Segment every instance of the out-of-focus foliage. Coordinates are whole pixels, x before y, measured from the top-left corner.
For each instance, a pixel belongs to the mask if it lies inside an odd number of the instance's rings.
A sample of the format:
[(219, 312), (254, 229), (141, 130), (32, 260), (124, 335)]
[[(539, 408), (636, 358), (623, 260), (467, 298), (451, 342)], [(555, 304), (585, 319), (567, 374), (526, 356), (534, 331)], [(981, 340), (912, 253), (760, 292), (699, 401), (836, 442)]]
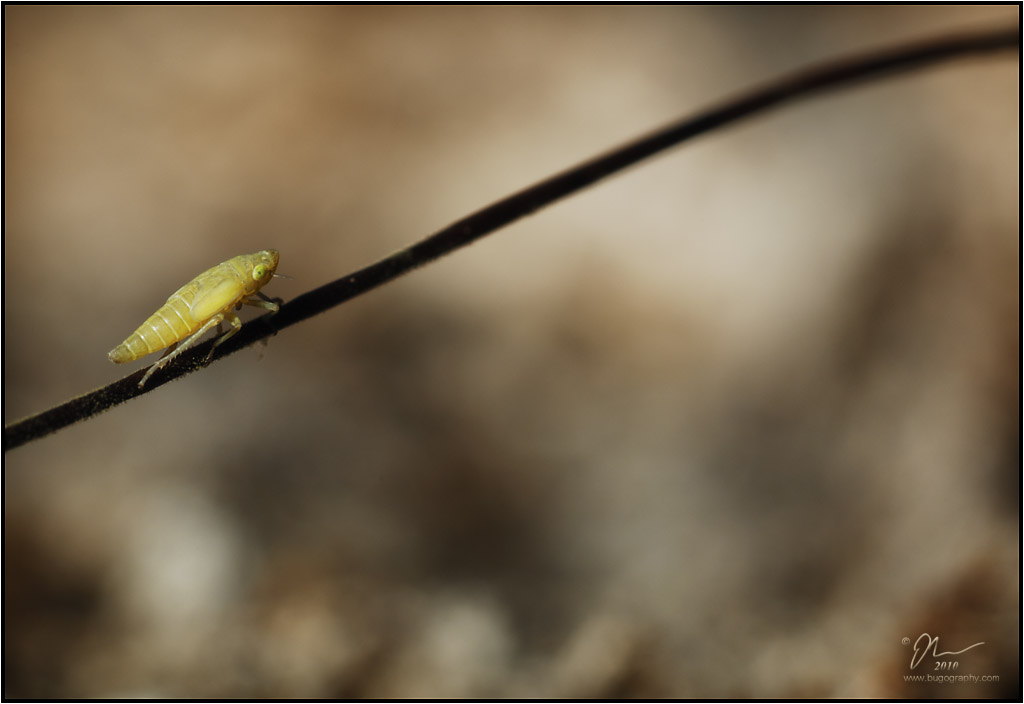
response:
[[(820, 97), (707, 137), (540, 213), (437, 264), (277, 336), (261, 356), (253, 350), (4, 457), (4, 695), (13, 697), (1006, 696), (1019, 691), (1019, 59), (1004, 56), (957, 63)], [(372, 261), (503, 195), (655, 126), (805, 64), (933, 33), (1019, 22), (1019, 7), (488, 7), (59, 7), (5, 6), (4, 420), (8, 422), (118, 377), (105, 353), (190, 276), (235, 254), (273, 246), (283, 254), (271, 295), (289, 297)], [(959, 674), (998, 675), (999, 683), (906, 684), (913, 641), (923, 631), (941, 637), (941, 651), (986, 642), (959, 657)]]

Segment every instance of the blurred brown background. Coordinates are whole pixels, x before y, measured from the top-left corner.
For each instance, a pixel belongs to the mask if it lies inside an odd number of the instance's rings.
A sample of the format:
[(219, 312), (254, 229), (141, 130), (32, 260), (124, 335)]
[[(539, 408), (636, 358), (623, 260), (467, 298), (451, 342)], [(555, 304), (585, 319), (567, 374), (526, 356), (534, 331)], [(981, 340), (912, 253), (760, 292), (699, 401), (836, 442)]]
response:
[[(1020, 284), (1019, 55), (1004, 52), (831, 93), (709, 135), (516, 224), (432, 266), (274, 337), (261, 356), (256, 348), (4, 457), (4, 695), (21, 697), (960, 696), (1019, 696)], [(137, 370), (111, 366), (105, 355), (189, 277), (237, 253), (278, 247), (283, 274), (266, 292), (287, 299), (371, 262), (502, 196), (659, 125), (821, 59), (932, 35), (1018, 23), (1019, 7), (47, 7), (4, 7), (4, 415), (6, 424)], [(959, 657), (959, 674), (997, 675), (1000, 683), (905, 685), (912, 641), (923, 631), (941, 637), (941, 651), (986, 642)]]

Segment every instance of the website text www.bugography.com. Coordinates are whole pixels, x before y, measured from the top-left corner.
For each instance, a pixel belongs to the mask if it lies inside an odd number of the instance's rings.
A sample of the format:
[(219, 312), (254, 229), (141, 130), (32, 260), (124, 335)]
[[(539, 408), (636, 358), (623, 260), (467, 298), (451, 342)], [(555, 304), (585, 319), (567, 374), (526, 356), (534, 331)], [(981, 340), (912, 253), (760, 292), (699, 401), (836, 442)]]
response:
[(976, 675), (972, 674), (952, 675), (934, 675), (930, 674), (910, 675), (904, 675), (904, 682), (939, 683), (976, 683), (999, 682), (999, 675)]

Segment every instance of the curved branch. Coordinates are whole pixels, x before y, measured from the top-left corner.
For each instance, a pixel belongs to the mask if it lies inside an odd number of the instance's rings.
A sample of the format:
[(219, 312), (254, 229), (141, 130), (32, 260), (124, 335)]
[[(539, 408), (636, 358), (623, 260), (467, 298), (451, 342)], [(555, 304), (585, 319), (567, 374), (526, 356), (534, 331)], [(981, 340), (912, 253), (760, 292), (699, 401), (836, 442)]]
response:
[[(778, 81), (663, 128), (549, 178), (471, 214), (423, 240), (376, 263), (299, 296), (283, 306), (275, 316), (266, 315), (252, 321), (218, 350), (217, 360), (390, 281), (609, 176), (680, 143), (796, 98), (802, 98), (824, 89), (891, 74), (964, 56), (1019, 48), (1021, 39), (1019, 27), (981, 33), (951, 36), (842, 59), (787, 76)], [(111, 384), (4, 427), (4, 451), (12, 449), (108, 409), (201, 368), (213, 342), (209, 341), (188, 351), (156, 375), (143, 390), (136, 385), (146, 370), (142, 369)]]

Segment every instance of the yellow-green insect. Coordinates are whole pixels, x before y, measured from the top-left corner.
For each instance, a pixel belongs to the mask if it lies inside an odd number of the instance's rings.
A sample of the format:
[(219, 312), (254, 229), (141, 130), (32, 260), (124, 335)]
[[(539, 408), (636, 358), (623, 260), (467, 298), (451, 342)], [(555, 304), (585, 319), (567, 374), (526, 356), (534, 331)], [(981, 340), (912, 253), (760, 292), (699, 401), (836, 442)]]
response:
[[(138, 384), (141, 389), (153, 373), (192, 346), (215, 325), (221, 334), (221, 324), (227, 322), (232, 327), (217, 339), (206, 361), (211, 358), (215, 349), (239, 331), (243, 324), (231, 310), (240, 308), (243, 303), (278, 312), (280, 299), (270, 299), (259, 291), (274, 276), (279, 260), (279, 252), (275, 250), (264, 250), (256, 253), (237, 256), (202, 273), (173, 293), (163, 305), (123, 342), (108, 353), (109, 360), (119, 364), (129, 362), (154, 352), (170, 347), (167, 353), (150, 368)], [(177, 344), (187, 337), (185, 343)]]

